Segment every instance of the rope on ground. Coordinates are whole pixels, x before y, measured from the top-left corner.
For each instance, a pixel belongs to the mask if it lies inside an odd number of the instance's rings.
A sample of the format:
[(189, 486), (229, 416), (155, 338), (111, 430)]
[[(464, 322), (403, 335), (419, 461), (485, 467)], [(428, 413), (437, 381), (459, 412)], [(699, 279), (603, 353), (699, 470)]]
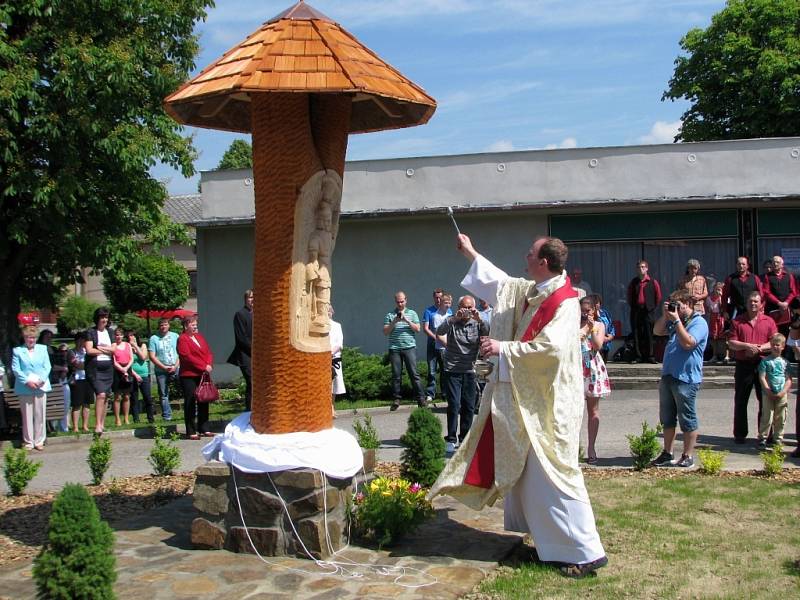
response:
[[(326, 542), (330, 555), (339, 560), (324, 560), (314, 557), (304, 544), (289, 513), (288, 507), (268, 472), (266, 473), (282, 505), (284, 512), (305, 555), (319, 567), (322, 571), (314, 571), (298, 568), (289, 567), (284, 564), (268, 560), (260, 554), (251, 537), (242, 510), (234, 467), (231, 470), (238, 509), (244, 530), (253, 551), (260, 560), (270, 566), (278, 567), (301, 574), (323, 576), (340, 576), (345, 578), (356, 579), (371, 575), (378, 577), (393, 577), (392, 583), (400, 587), (412, 589), (426, 587), (438, 583), (437, 579), (420, 569), (399, 565), (358, 563), (341, 555), (349, 548), (350, 526), (348, 522), (347, 537), (348, 541), (344, 548), (334, 552), (328, 526), (327, 515), (327, 476), (320, 471), (324, 482), (323, 497), (324, 522)], [(407, 578), (421, 578), (429, 581), (421, 583), (406, 583), (402, 581)]]

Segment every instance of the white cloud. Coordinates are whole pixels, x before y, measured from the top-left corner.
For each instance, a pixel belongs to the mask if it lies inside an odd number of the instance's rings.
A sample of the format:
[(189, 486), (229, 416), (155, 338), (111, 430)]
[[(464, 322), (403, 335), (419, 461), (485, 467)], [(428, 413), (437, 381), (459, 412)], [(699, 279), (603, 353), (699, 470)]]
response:
[(512, 141), (503, 139), (494, 142), (485, 148), (484, 152), (509, 152), (515, 150), (514, 145)]
[(640, 144), (663, 144), (672, 143), (680, 130), (682, 124), (681, 119), (673, 122), (656, 121), (651, 128), (649, 133), (638, 138), (637, 141)]
[(441, 110), (463, 107), (473, 107), (477, 105), (496, 103), (509, 97), (540, 87), (540, 83), (536, 81), (508, 82), (496, 81), (492, 82), (482, 82), (474, 88), (456, 91), (442, 97), (438, 103)]
[(572, 137), (567, 137), (560, 142), (556, 144), (549, 144), (545, 146), (545, 149), (551, 150), (552, 149), (556, 149), (577, 148), (577, 142), (576, 138)]

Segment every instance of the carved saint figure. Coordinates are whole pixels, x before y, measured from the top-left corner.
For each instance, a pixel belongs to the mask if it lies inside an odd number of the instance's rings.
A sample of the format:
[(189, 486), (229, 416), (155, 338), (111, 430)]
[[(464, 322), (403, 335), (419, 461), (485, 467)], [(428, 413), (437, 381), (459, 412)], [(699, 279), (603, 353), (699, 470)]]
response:
[(324, 335), (330, 331), (329, 313), (331, 284), (331, 258), (334, 240), (331, 229), (332, 223), (332, 206), (324, 194), (315, 214), (315, 229), (309, 237), (308, 250), (308, 260), (306, 268), (306, 278), (310, 300), (310, 311), (311, 321), (309, 325), (309, 334)]

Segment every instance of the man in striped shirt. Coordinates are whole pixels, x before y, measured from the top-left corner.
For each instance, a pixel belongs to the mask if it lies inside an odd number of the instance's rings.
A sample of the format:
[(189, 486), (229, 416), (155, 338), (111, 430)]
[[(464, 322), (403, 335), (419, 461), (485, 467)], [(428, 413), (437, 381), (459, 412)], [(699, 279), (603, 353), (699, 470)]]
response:
[(421, 327), (418, 315), (413, 309), (407, 308), (405, 292), (399, 291), (395, 295), (396, 309), (386, 314), (384, 321), (383, 333), (389, 338), (389, 356), (392, 369), (392, 383), (394, 400), (390, 408), (394, 412), (399, 406), (402, 395), (401, 388), (402, 368), (404, 364), (413, 388), (413, 392), (420, 407), (425, 407), (427, 403), (416, 366), (416, 343), (415, 334), (419, 332)]

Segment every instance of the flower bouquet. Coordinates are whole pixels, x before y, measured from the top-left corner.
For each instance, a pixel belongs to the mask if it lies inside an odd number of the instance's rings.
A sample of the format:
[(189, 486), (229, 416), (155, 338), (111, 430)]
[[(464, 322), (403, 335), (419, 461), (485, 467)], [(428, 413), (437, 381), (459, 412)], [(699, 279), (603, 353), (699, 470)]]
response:
[(363, 491), (359, 491), (354, 495), (352, 509), (353, 524), (356, 535), (376, 542), (379, 548), (393, 543), (402, 535), (412, 531), (425, 520), (433, 515), (433, 507), (426, 497), (426, 490), (417, 483), (411, 483), (405, 479), (378, 477), (368, 484)]

